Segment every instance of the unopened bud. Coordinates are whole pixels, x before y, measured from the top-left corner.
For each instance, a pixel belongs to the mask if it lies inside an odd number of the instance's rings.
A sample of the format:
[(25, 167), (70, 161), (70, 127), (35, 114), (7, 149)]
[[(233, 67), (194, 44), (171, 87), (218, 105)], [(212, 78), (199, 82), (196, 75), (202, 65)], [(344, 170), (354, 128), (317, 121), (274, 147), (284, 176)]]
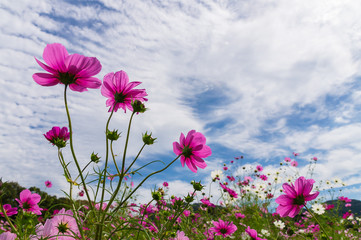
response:
[(91, 161), (95, 163), (99, 163), (100, 159), (100, 157), (96, 154), (94, 154), (94, 151), (91, 155)]
[(107, 134), (107, 138), (112, 141), (114, 141), (118, 140), (119, 136), (120, 138), (120, 133), (118, 134), (117, 130), (110, 131), (108, 130)]
[(133, 100), (131, 104), (133, 108), (133, 112), (138, 113), (143, 113), (148, 109), (146, 109), (144, 104), (141, 101), (137, 100)]
[(152, 135), (152, 133), (148, 134), (147, 131), (142, 137), (144, 144), (148, 145), (152, 145), (155, 141), (157, 138), (154, 138), (150, 135)]

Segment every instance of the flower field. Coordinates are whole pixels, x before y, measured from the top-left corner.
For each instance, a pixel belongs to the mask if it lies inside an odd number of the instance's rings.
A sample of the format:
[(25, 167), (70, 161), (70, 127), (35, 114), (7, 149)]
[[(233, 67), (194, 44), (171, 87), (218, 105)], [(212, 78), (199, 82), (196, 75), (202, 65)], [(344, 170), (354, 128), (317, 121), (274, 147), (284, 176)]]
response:
[[(90, 239), (172, 239), (176, 240), (248, 239), (361, 239), (360, 213), (349, 210), (353, 203), (348, 197), (342, 195), (342, 188), (345, 184), (338, 178), (316, 182), (313, 172), (318, 161), (317, 156), (309, 159), (309, 171), (302, 176), (298, 168), (298, 153), (293, 153), (291, 157), (285, 157), (276, 171), (265, 165), (242, 165), (243, 156), (237, 157), (224, 164), (223, 168), (212, 172), (210, 178), (210, 184), (205, 185), (200, 182), (192, 181), (193, 191), (184, 196), (168, 195), (172, 185), (166, 182), (159, 183), (160, 188), (149, 191), (152, 201), (140, 204), (135, 201), (138, 189), (152, 176), (164, 171), (178, 160), (184, 168), (195, 173), (201, 169), (207, 168), (206, 158), (212, 155), (212, 151), (202, 133), (192, 130), (185, 134), (181, 133), (178, 141), (173, 142), (174, 159), (166, 163), (164, 167), (145, 176), (139, 183), (135, 184), (128, 179), (153, 162), (148, 163), (136, 170), (135, 163), (145, 147), (153, 144), (156, 140), (151, 133), (144, 133), (142, 137), (143, 145), (136, 157), (132, 161), (127, 158), (128, 143), (133, 118), (148, 111), (144, 104), (147, 100), (146, 89), (136, 89), (142, 82), (131, 82), (126, 72), (122, 70), (104, 75), (103, 82), (94, 76), (99, 73), (102, 67), (99, 61), (94, 57), (87, 57), (77, 54), (69, 54), (63, 45), (56, 43), (45, 46), (43, 56), (45, 63), (35, 60), (47, 73), (34, 73), (33, 78), (37, 84), (44, 86), (64, 85), (64, 104), (69, 126), (54, 126), (43, 136), (57, 151), (57, 155), (69, 188), (65, 193), (67, 201), (63, 203), (44, 207), (46, 198), (42, 198), (39, 193), (24, 188), (11, 203), (4, 201), (8, 192), (4, 190), (4, 182), (0, 184), (1, 197), (0, 214), (0, 239), (49, 239), (53, 240)], [(105, 129), (105, 155), (103, 165), (99, 164), (100, 157), (93, 152), (87, 165), (81, 166), (77, 158), (76, 150), (73, 145), (73, 132), (71, 118), (68, 106), (67, 89), (80, 93), (89, 89), (101, 89), (101, 94), (107, 99), (105, 104), (108, 108), (109, 116)], [(112, 144), (120, 138), (120, 132), (108, 129), (112, 116), (120, 109), (131, 114), (128, 127), (125, 132), (125, 143), (122, 156), (115, 156)], [(65, 159), (62, 152), (63, 148), (70, 148), (72, 159)], [(51, 178), (44, 183), (46, 188), (52, 188)], [(116, 173), (110, 173), (111, 162), (115, 167)], [(77, 175), (72, 174), (71, 167), (77, 171)], [(211, 189), (218, 194), (211, 195)], [(326, 203), (331, 199), (333, 203)]]

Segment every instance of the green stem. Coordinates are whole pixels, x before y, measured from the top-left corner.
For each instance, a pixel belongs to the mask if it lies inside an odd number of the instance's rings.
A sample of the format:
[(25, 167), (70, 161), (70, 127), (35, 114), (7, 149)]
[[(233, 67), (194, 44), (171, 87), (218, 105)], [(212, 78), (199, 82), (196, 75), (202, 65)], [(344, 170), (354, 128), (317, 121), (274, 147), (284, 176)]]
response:
[(312, 216), (317, 222), (321, 228), (323, 232), (327, 237), (329, 240), (331, 239), (325, 230), (323, 226), (311, 211), (307, 208), (306, 204), (304, 205), (306, 209)]
[(72, 155), (78, 171), (81, 178), (81, 181), (83, 185), (88, 201), (90, 209), (93, 210), (94, 210), (92, 204), (91, 205), (91, 201), (86, 185), (85, 180), (75, 154), (73, 144), (73, 138), (72, 136), (73, 134), (71, 120), (67, 103), (67, 97), (66, 93), (68, 85), (65, 85), (64, 94), (64, 101), (67, 115), (69, 127), (70, 139), (70, 147)]
[[(168, 222), (167, 222), (165, 226), (165, 230), (167, 229), (169, 223), (170, 223), (170, 226), (172, 226), (179, 216), (183, 213), (185, 209), (189, 206), (190, 202), (187, 202), (187, 203), (183, 209), (173, 218), (171, 222)], [(166, 233), (167, 232), (165, 232), (161, 235), (160, 240), (161, 240), (165, 237)], [(196, 191), (195, 189), (192, 194), (193, 197)], [(164, 229), (160, 230), (163, 231), (163, 230)]]
[[(104, 212), (103, 216), (101, 219), (100, 223), (99, 236), (101, 236), (102, 232), (102, 225), (104, 222), (106, 213), (110, 207), (112, 203), (116, 197), (118, 192), (119, 192), (124, 176), (124, 169), (126, 154), (129, 139), (131, 124), (132, 120), (135, 113), (134, 111), (131, 116), (129, 121), (126, 139), (123, 156), (122, 166), (121, 173), (119, 177), (119, 181), (116, 189), (113, 193)], [(104, 192), (104, 189), (103, 190)]]
[[(103, 184), (102, 188), (100, 204), (99, 211), (99, 216), (98, 214), (99, 220), (101, 217), (103, 201), (104, 202), (105, 191), (105, 187), (107, 171), (109, 155), (109, 140), (107, 136), (109, 125), (109, 124), (114, 112), (114, 106), (113, 109), (107, 121), (106, 126), (105, 134), (106, 136), (106, 153), (104, 170), (104, 176), (100, 176), (99, 180), (98, 185), (102, 182)], [(95, 239), (101, 239), (102, 235), (103, 227), (103, 221), (98, 224), (96, 231)]]
[(112, 211), (116, 211), (129, 199), (137, 190), (148, 178), (156, 174), (164, 171), (165, 170), (175, 162), (181, 155), (178, 155), (174, 160), (165, 167), (162, 169), (157, 171), (150, 174), (142, 180), (143, 181), (139, 184), (138, 185), (130, 194), (131, 195), (129, 195)]
[(15, 227), (6, 213), (6, 212), (2, 204), (2, 201), (0, 205), (1, 209), (1, 210), (6, 220), (9, 224), (14, 233), (18, 236), (20, 235), (18, 231)]

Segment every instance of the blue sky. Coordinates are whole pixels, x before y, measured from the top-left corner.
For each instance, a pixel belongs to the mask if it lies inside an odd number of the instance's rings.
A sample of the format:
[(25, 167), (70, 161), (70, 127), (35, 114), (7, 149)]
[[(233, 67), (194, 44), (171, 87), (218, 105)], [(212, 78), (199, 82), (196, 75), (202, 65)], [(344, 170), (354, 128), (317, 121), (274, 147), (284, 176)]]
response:
[[(163, 174), (154, 177), (144, 186), (143, 193), (167, 180), (170, 184), (171, 194), (186, 194), (191, 188), (188, 181), (199, 180), (208, 184), (211, 171), (219, 169), (236, 156), (245, 155), (242, 165), (248, 163), (267, 165), (268, 172), (275, 172), (284, 158), (292, 156), (292, 152), (298, 152), (300, 174), (306, 174), (309, 159), (315, 155), (319, 159), (315, 172), (316, 180), (340, 178), (348, 184), (345, 195), (360, 199), (361, 173), (361, 126), (360, 122), (361, 92), (360, 82), (361, 24), (359, 17), (361, 1), (310, 1), (263, 0), (249, 1), (126, 1), (19, 1), (15, 2), (6, 0), (0, 3), (0, 41), (1, 45), (0, 84), (2, 90), (0, 105), (0, 148), (2, 176), (5, 180), (14, 180), (25, 186), (42, 186), (45, 180), (51, 180), (55, 186), (48, 192), (61, 195), (60, 189), (67, 189), (56, 154), (56, 149), (47, 143), (42, 134), (55, 126), (65, 126), (67, 122), (62, 98), (63, 86), (43, 87), (36, 84), (31, 77), (33, 73), (42, 71), (33, 58), (41, 59), (45, 44), (61, 42), (69, 52), (97, 57), (103, 66), (97, 77), (102, 79), (105, 74), (122, 70), (127, 72), (131, 81), (141, 81), (149, 96), (147, 107), (151, 110), (135, 118), (128, 158), (135, 156), (141, 144), (141, 134), (148, 130), (157, 138), (157, 143), (145, 150), (139, 161), (139, 165), (158, 159), (167, 162), (173, 160), (172, 141), (179, 141), (179, 135), (193, 129), (204, 133), (214, 154), (206, 160), (209, 167), (194, 174), (177, 162)], [(69, 103), (74, 125), (74, 141), (80, 163), (84, 166), (93, 150), (104, 157), (104, 130), (108, 114), (104, 98), (97, 89), (83, 93), (69, 92)], [(117, 112), (109, 127), (125, 133), (129, 114)], [(122, 139), (115, 147), (121, 153)], [(154, 165), (149, 171), (159, 169), (162, 165)], [(63, 154), (70, 158), (68, 149)]]

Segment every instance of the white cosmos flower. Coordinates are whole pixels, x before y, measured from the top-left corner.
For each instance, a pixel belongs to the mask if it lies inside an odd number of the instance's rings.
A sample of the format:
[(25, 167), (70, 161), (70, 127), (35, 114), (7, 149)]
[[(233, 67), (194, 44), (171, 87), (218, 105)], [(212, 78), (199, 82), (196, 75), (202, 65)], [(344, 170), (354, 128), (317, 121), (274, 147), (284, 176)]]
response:
[(312, 211), (319, 215), (321, 215), (325, 213), (325, 207), (321, 204), (316, 204), (318, 203), (312, 205)]
[(212, 171), (211, 174), (212, 179), (219, 178), (219, 179), (223, 178), (223, 172), (220, 170), (214, 170), (216, 171)]
[(282, 229), (286, 226), (285, 225), (281, 220), (278, 220), (274, 222), (274, 225), (279, 228)]

